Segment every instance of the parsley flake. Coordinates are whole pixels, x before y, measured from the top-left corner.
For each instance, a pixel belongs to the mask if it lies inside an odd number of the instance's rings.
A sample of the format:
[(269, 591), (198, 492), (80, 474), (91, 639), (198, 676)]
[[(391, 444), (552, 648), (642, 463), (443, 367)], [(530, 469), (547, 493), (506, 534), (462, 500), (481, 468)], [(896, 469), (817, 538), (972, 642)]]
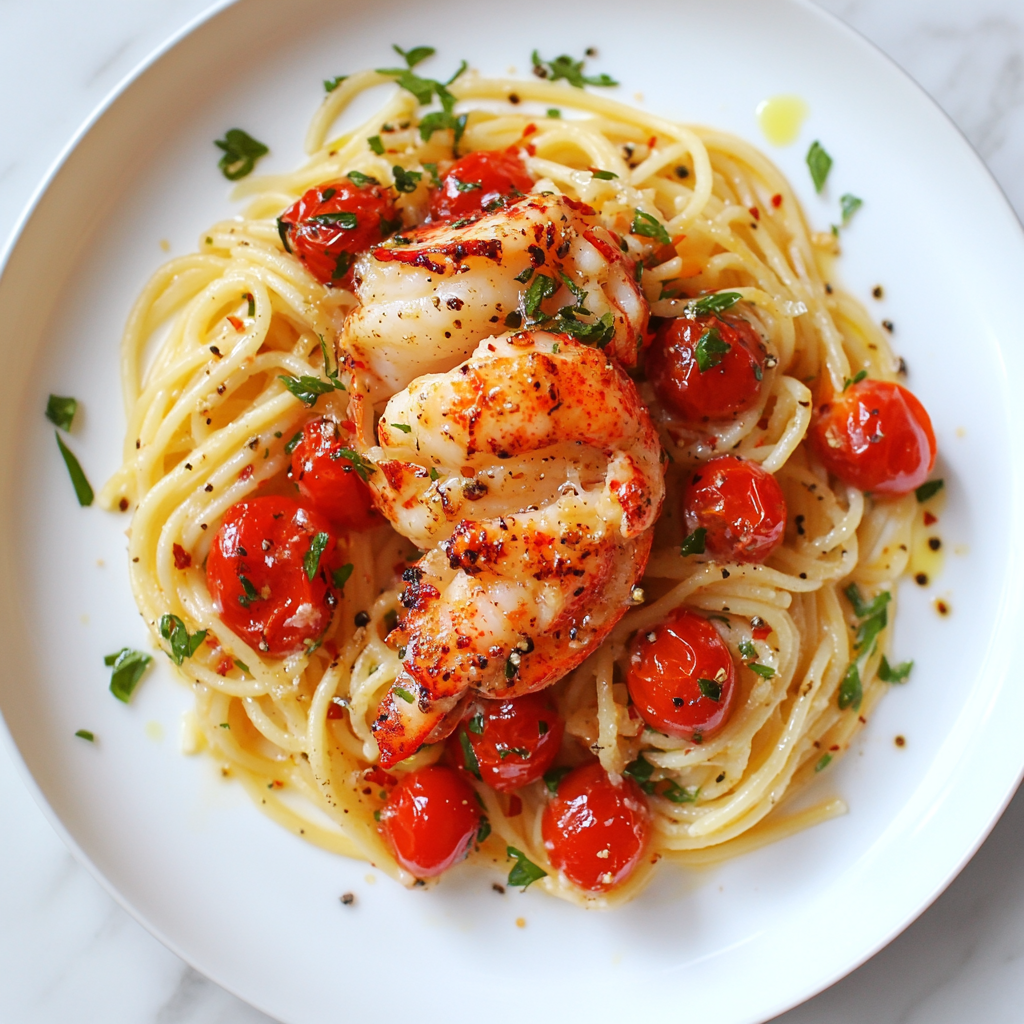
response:
[(234, 128), (226, 131), (224, 139), (215, 141), (215, 145), (223, 151), (223, 155), (218, 162), (218, 166), (227, 180), (235, 181), (245, 177), (254, 169), (256, 161), (269, 152), (269, 148), (240, 129)]
[(699, 372), (703, 373), (719, 365), (725, 354), (731, 350), (731, 345), (723, 340), (717, 327), (711, 327), (702, 333), (695, 347), (695, 356)]
[(351, 576), (355, 566), (351, 563), (347, 563), (339, 568), (331, 571), (331, 575), (334, 585), (339, 591), (343, 590), (347, 581)]
[(732, 291), (728, 291), (704, 295), (687, 303), (684, 311), (686, 316), (691, 317), (702, 315), (716, 315), (727, 310), (740, 301), (742, 297), (740, 293)]
[(630, 230), (632, 234), (651, 238), (665, 245), (671, 244), (671, 240), (664, 225), (654, 216), (635, 207), (634, 215)]
[(110, 691), (118, 700), (128, 703), (147, 666), (152, 660), (150, 655), (126, 647), (113, 654), (105, 656), (104, 664), (112, 668)]
[(409, 424), (393, 422), (387, 425), (399, 430), (407, 434), (411, 433), (412, 428)]
[(523, 891), (536, 881), (547, 876), (547, 872), (531, 861), (519, 850), (511, 846), (507, 846), (507, 857), (516, 859), (516, 863), (510, 871), (507, 882), (508, 886), (521, 886)]
[(702, 677), (698, 679), (698, 684), (702, 697), (706, 697), (715, 702), (720, 702), (722, 694), (722, 684), (716, 681)]
[(465, 731), (460, 731), (459, 736), (461, 746), (463, 754), (464, 767), (478, 779), (482, 779), (476, 754), (468, 735)]
[(304, 558), (304, 568), (309, 582), (314, 579), (318, 571), (322, 555), (330, 540), (330, 535), (326, 532), (320, 531), (313, 537), (309, 548)]
[(95, 736), (93, 732), (84, 729), (80, 729), (75, 732), (75, 736), (86, 740), (90, 742), (95, 742)]
[(349, 448), (343, 448), (338, 451), (338, 457), (347, 459), (364, 482), (368, 480), (370, 475), (376, 471), (376, 466), (369, 460), (365, 459), (357, 452)]
[(45, 413), (46, 417), (59, 428), (65, 431), (70, 431), (77, 408), (77, 400), (72, 397), (63, 397), (50, 394), (48, 400)]
[(944, 480), (940, 478), (926, 482), (915, 489), (915, 495), (918, 502), (922, 503), (927, 501), (940, 491), (944, 486)]
[(888, 683), (902, 683), (907, 681), (914, 664), (913, 660), (900, 663), (892, 667), (886, 658), (883, 654), (879, 668), (878, 673), (879, 678)]
[(863, 200), (849, 193), (840, 196), (840, 204), (842, 220), (842, 224), (845, 225), (851, 217), (863, 204)]
[(618, 82), (605, 73), (589, 76), (583, 74), (584, 60), (575, 61), (568, 55), (563, 54), (548, 62), (541, 58), (538, 51), (534, 50), (531, 55), (531, 59), (534, 75), (554, 81), (564, 78), (571, 86), (582, 89), (586, 85), (605, 87), (618, 86)]
[(161, 636), (170, 643), (170, 649), (169, 656), (176, 666), (181, 666), (185, 658), (192, 657), (207, 635), (207, 630), (200, 630), (192, 635), (179, 617), (168, 613), (162, 616), (159, 623), (159, 631)]
[(325, 79), (323, 82), (324, 88), (326, 93), (331, 93), (343, 82), (347, 79), (348, 75), (340, 75), (330, 79)]
[(367, 141), (370, 148), (376, 155), (383, 155), (385, 150), (383, 143), (379, 135), (375, 135), (368, 138)]
[(680, 548), (680, 555), (685, 556), (700, 554), (705, 554), (706, 528), (699, 527), (686, 537), (683, 541)]
[(60, 452), (70, 476), (79, 505), (83, 507), (90, 506), (94, 499), (94, 493), (76, 457), (65, 445), (56, 430), (55, 435)]
[(806, 162), (809, 169), (816, 192), (821, 193), (823, 189), (833, 163), (832, 158), (816, 139), (812, 144), (806, 156)]

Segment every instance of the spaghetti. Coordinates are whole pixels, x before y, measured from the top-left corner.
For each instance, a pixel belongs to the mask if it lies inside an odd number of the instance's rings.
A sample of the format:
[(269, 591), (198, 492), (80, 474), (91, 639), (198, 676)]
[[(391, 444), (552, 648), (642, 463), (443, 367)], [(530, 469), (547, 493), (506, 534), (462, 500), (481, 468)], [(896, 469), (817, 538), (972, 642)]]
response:
[[(736, 137), (712, 129), (683, 126), (566, 84), (461, 76), (444, 88), (441, 116), (424, 113), (414, 92), (393, 86), (395, 75), (366, 71), (351, 75), (329, 93), (308, 130), (309, 162), (291, 174), (244, 181), (236, 191), (250, 201), (243, 216), (217, 224), (200, 238), (199, 252), (167, 263), (147, 284), (130, 315), (123, 344), (122, 377), (128, 422), (123, 465), (101, 493), (106, 508), (133, 506), (129, 574), (138, 606), (158, 642), (170, 651), (175, 628), (206, 637), (179, 665), (195, 696), (192, 746), (205, 746), (273, 818), (305, 839), (342, 855), (370, 860), (407, 885), (418, 875), (399, 863), (379, 821), (395, 783), (446, 757), (444, 742), (428, 742), (384, 771), (375, 727), (383, 702), (403, 687), (409, 582), (435, 570), (422, 549), (453, 534), (401, 528), (402, 513), (388, 510), (380, 462), (405, 445), (430, 447), (424, 427), (397, 422), (392, 410), (413, 400), (421, 373), (491, 372), (477, 345), (491, 336), (515, 337), (515, 320), (442, 341), (428, 349), (386, 349), (389, 372), (364, 373), (375, 353), (355, 358), (345, 340), (369, 308), (358, 264), (339, 261), (335, 280), (322, 283), (289, 243), (296, 222), (281, 214), (323, 183), (372, 180), (394, 205), (399, 235), (374, 251), (393, 251), (418, 230), (457, 153), (513, 152), (534, 183), (528, 197), (495, 202), (495, 216), (567, 199), (612, 240), (655, 324), (694, 321), (708, 350), (702, 316), (717, 317), (716, 341), (734, 355), (747, 344), (757, 383), (742, 407), (716, 419), (680, 413), (641, 366), (608, 385), (637, 392), (664, 451), (664, 506), (656, 526), (636, 528), (652, 548), (640, 586), (630, 576), (608, 621), (546, 694), (565, 727), (554, 756), (562, 768), (598, 761), (609, 779), (631, 778), (650, 822), (641, 853), (615, 884), (580, 886), (555, 860), (545, 820), (560, 774), (505, 791), (472, 778), (492, 834), (472, 823), (478, 856), (503, 861), (506, 846), (551, 894), (592, 906), (628, 900), (643, 886), (660, 857), (695, 865), (752, 849), (845, 810), (839, 799), (786, 815), (779, 808), (848, 745), (887, 686), (886, 601), (907, 563), (915, 504), (913, 493), (874, 496), (828, 472), (810, 436), (829, 401), (851, 394), (850, 381), (895, 382), (898, 369), (885, 338), (853, 298), (825, 283), (835, 239), (810, 233), (790, 185), (763, 155)], [(295, 443), (312, 418), (353, 430), (344, 465), (362, 466), (390, 523), (347, 529), (307, 527), (310, 538), (331, 538), (322, 563), (331, 609), (313, 641), (278, 654), (230, 623), (206, 576), (233, 510), (255, 495), (295, 499), (289, 474)], [(731, 659), (697, 696), (721, 702), (727, 676), (731, 711), (716, 729), (655, 727), (638, 709), (634, 685), (643, 651), (683, 610), (700, 615)], [(765, 558), (725, 557), (713, 551), (708, 529), (684, 513), (700, 469), (725, 455), (769, 473), (785, 500), (778, 538)], [(577, 295), (573, 309), (529, 350), (564, 369), (568, 352), (599, 353), (585, 334), (618, 331), (608, 350), (629, 367), (652, 333), (613, 303), (588, 309)], [(383, 84), (394, 89), (371, 121), (333, 138), (332, 126), (359, 94)], [(480, 215), (437, 230), (482, 232)], [(259, 587), (242, 576), (240, 602), (261, 600)], [(441, 489), (423, 453), (423, 487)], [(636, 345), (619, 351), (620, 332), (635, 328)], [(524, 518), (532, 497), (502, 511)], [(521, 661), (515, 650), (504, 664), (512, 679)], [(694, 307), (700, 296), (725, 296), (720, 303)]]

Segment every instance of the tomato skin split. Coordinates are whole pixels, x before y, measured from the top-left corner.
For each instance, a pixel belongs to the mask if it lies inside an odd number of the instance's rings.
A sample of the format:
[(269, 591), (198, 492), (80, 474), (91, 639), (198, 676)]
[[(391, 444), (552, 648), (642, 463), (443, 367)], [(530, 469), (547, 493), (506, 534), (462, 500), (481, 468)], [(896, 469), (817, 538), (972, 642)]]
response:
[(633, 706), (649, 726), (670, 736), (702, 742), (720, 732), (731, 716), (737, 695), (735, 667), (731, 653), (712, 624), (696, 612), (684, 608), (678, 610), (666, 621), (650, 630), (638, 632), (632, 642), (627, 677), (627, 686)]
[(925, 482), (934, 465), (937, 448), (930, 417), (922, 404), (910, 391), (897, 383), (866, 379), (850, 385), (842, 392), (816, 408), (809, 434), (816, 454), (829, 472), (863, 491), (894, 495), (905, 495)]
[(560, 781), (557, 793), (544, 810), (542, 821), (542, 837), (552, 862), (573, 884), (586, 891), (597, 893), (606, 892), (624, 883), (636, 868), (643, 856), (650, 840), (651, 816), (645, 796), (633, 779), (623, 776), (618, 783), (612, 781), (598, 761), (574, 769)]
[(448, 741), (448, 757), (452, 763), (468, 769), (464, 744), (470, 743), (482, 781), (501, 792), (510, 792), (539, 779), (551, 766), (559, 752), (564, 732), (564, 722), (556, 710), (548, 692), (542, 691), (507, 700), (481, 700), (471, 704), (465, 717)]
[(683, 513), (689, 533), (701, 527), (706, 531), (705, 541), (706, 551), (717, 559), (749, 563), (763, 563), (783, 541), (787, 517), (786, 501), (778, 481), (757, 463), (724, 454), (694, 468), (683, 495)]
[(457, 770), (443, 765), (433, 765), (415, 770), (404, 777), (390, 794), (380, 814), (379, 830), (401, 866), (418, 878), (436, 877), (467, 856), (479, 828), (482, 815), (476, 792)]
[(475, 151), (457, 160), (442, 177), (440, 187), (432, 191), (430, 206), (430, 218), (435, 221), (441, 221), (477, 217), (498, 200), (512, 196), (517, 192), (525, 194), (531, 190), (533, 182), (516, 150)]
[(319, 418), (306, 423), (302, 430), (302, 437), (293, 450), (287, 477), (297, 485), (303, 500), (342, 529), (362, 531), (379, 525), (384, 521), (374, 508), (369, 488), (356, 471), (351, 461), (339, 454), (343, 450), (352, 446), (348, 435), (342, 433), (337, 423), (327, 418)]
[[(765, 347), (754, 328), (742, 318), (709, 316), (682, 317), (661, 322), (646, 358), (646, 373), (662, 403), (689, 422), (697, 424), (730, 418), (756, 404), (760, 395), (767, 358)], [(697, 348), (702, 338), (711, 330), (717, 331), (716, 340), (729, 346), (718, 362), (701, 371), (697, 356)]]
[(352, 287), (355, 257), (377, 244), (402, 224), (394, 203), (394, 191), (389, 187), (374, 185), (357, 186), (344, 179), (311, 188), (279, 217), (279, 227), (288, 247), (321, 284)]
[[(337, 599), (329, 583), (331, 570), (337, 566), (336, 539), (329, 522), (318, 513), (280, 495), (249, 498), (229, 508), (213, 540), (206, 568), (207, 585), (217, 612), (225, 624), (252, 647), (273, 658), (294, 653), (321, 637), (329, 624)], [(304, 563), (316, 535), (327, 534), (317, 573), (309, 580)]]

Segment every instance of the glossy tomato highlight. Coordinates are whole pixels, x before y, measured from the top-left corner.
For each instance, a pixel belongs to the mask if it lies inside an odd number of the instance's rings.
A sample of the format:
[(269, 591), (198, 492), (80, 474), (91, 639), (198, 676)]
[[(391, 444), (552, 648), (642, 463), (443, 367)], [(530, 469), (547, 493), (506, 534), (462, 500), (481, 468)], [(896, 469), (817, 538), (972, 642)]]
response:
[(719, 732), (730, 717), (736, 698), (735, 666), (730, 652), (714, 627), (706, 618), (688, 609), (679, 609), (666, 621), (652, 629), (638, 632), (632, 641), (627, 677), (627, 687), (633, 704), (643, 720), (651, 727), (670, 736), (701, 742)]
[(918, 399), (907, 389), (896, 383), (877, 380), (861, 380), (818, 407), (809, 433), (816, 453), (829, 472), (862, 490), (897, 495), (909, 493), (925, 481), (936, 460), (936, 441), (929, 415)]
[(557, 793), (544, 810), (542, 821), (542, 837), (552, 862), (572, 883), (584, 890), (597, 893), (612, 889), (626, 881), (636, 868), (648, 845), (651, 828), (651, 816), (644, 794), (631, 778), (622, 776), (618, 783), (613, 782), (598, 761), (573, 770), (560, 781)]
[[(277, 658), (303, 649), (304, 645), (319, 638), (327, 627), (337, 600), (331, 585), (329, 572), (338, 565), (335, 536), (327, 519), (284, 496), (265, 496), (248, 499), (229, 508), (214, 538), (207, 561), (207, 583), (216, 610), (225, 624), (254, 648)], [(307, 560), (314, 569), (311, 579), (307, 571)], [(312, 565), (317, 548), (322, 552)]]
[(476, 792), (455, 769), (441, 765), (433, 765), (415, 770), (403, 778), (390, 794), (380, 814), (380, 830), (399, 864), (418, 878), (428, 878), (441, 874), (467, 855), (479, 829), (482, 815)]

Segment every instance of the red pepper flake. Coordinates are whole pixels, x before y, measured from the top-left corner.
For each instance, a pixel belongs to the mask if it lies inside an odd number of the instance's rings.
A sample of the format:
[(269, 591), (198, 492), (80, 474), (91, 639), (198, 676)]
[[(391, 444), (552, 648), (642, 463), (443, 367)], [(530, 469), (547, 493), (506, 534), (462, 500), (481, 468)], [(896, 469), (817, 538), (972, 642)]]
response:
[(525, 138), (534, 133), (538, 130), (537, 125), (531, 122), (523, 129), (522, 137)]
[(354, 433), (356, 428), (354, 422), (348, 419), (340, 421), (339, 426), (345, 430), (350, 433)]
[(759, 221), (760, 215), (759, 209), (755, 206), (750, 208), (748, 212), (754, 217), (754, 219)]
[(328, 654), (332, 661), (337, 657), (338, 651), (336, 643), (332, 640), (328, 640), (323, 643), (322, 647)]
[(268, 788), (273, 788), (278, 789), (284, 787), (284, 782), (277, 780), (272, 780), (272, 782), (268, 784)]
[(234, 667), (234, 662), (232, 658), (225, 657), (220, 660), (216, 669), (217, 674), (221, 676), (226, 676)]
[(471, 466), (461, 466), (460, 469), (461, 476), (467, 478), (474, 478), (476, 474), (475, 469)]
[(238, 479), (241, 481), (248, 481), (253, 475), (253, 465), (248, 463), (238, 475)]
[(927, 526), (933, 525), (934, 523), (938, 522), (938, 518), (929, 511), (925, 511), (924, 516), (924, 524)]
[(506, 816), (509, 817), (515, 817), (521, 814), (523, 809), (522, 799), (517, 794), (512, 794), (509, 798), (508, 810)]
[(328, 706), (326, 717), (329, 720), (336, 720), (344, 718), (344, 709), (342, 705), (332, 701)]
[(685, 233), (682, 233), (672, 238), (671, 244), (674, 246), (677, 246), (687, 237)]
[(236, 331), (241, 332), (244, 330), (244, 324), (242, 320), (232, 315), (228, 315), (226, 318), (230, 324), (234, 327)]
[(776, 194), (771, 197), (771, 203), (774, 208), (779, 208), (781, 205), (784, 197), (780, 194)]
[(378, 766), (372, 766), (364, 770), (363, 775), (364, 780), (380, 786), (394, 786), (397, 782), (397, 778), (384, 770)]
[(771, 626), (763, 622), (759, 625), (752, 627), (752, 636), (754, 639), (761, 640), (767, 639), (771, 634), (772, 630)]
[(206, 645), (210, 647), (215, 650), (221, 647), (218, 639), (214, 634), (210, 633), (207, 637), (205, 641)]
[(172, 549), (174, 559), (175, 567), (181, 571), (190, 567), (192, 563), (191, 556), (181, 545), (174, 543)]
[(657, 136), (652, 136), (648, 141), (648, 149), (654, 149), (657, 143)]
[(537, 150), (535, 146), (531, 143), (527, 143), (525, 147), (527, 152), (531, 157), (536, 155)]

